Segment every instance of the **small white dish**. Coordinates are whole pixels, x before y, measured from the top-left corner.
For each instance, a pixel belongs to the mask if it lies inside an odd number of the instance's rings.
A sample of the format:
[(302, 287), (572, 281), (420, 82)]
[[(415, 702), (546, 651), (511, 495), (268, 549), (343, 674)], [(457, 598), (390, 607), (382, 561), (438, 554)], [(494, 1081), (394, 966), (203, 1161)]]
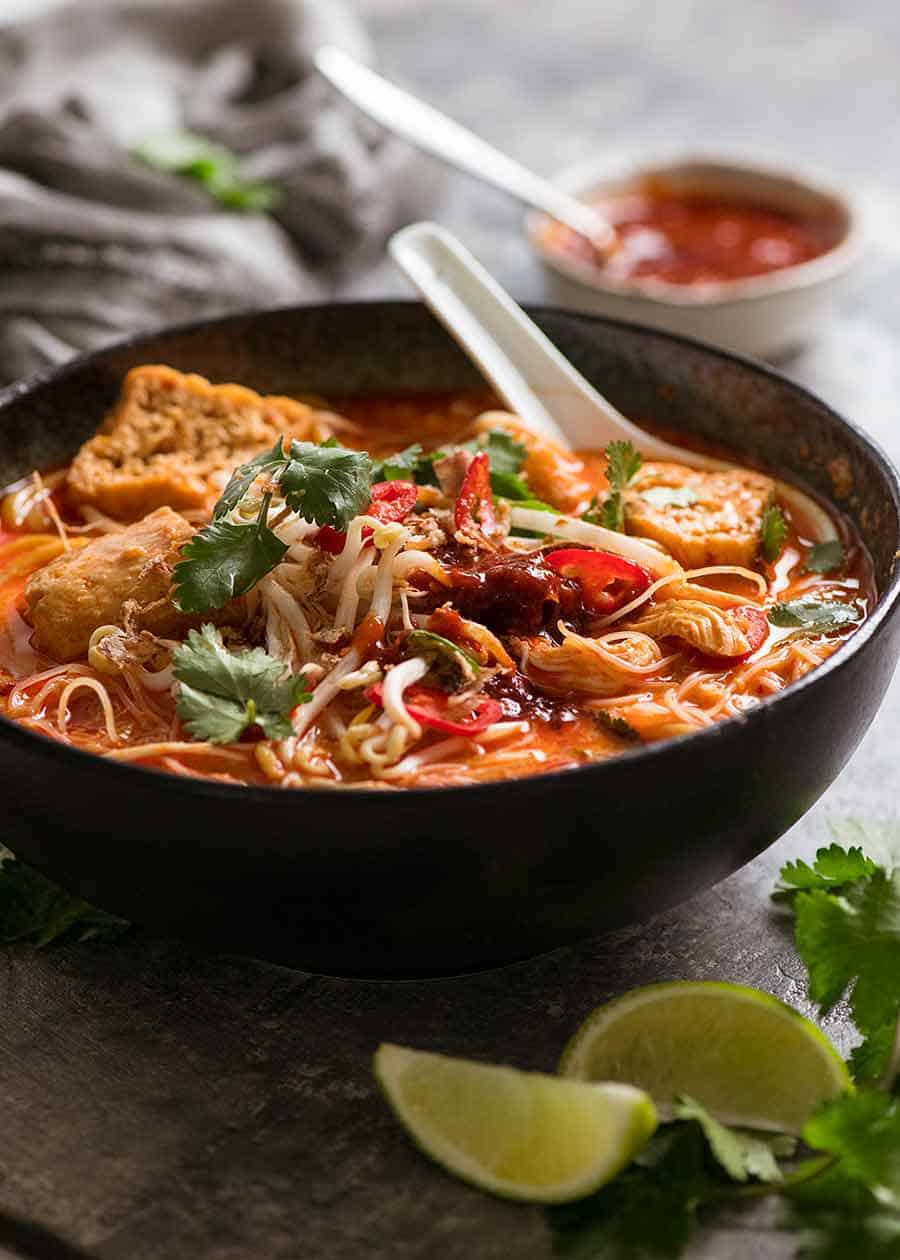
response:
[(747, 278), (691, 285), (677, 284), (654, 278), (611, 280), (589, 263), (550, 247), (544, 239), (547, 217), (533, 212), (526, 217), (526, 233), (532, 249), (544, 265), (548, 296), (553, 303), (687, 335), (736, 352), (762, 357), (778, 356), (809, 341), (826, 315), (836, 292), (860, 254), (864, 239), (861, 203), (815, 176), (789, 172), (767, 163), (688, 155), (681, 157), (643, 160), (623, 157), (592, 161), (561, 172), (553, 182), (583, 200), (626, 192), (650, 177), (662, 178), (672, 191), (745, 201), (796, 214), (833, 216), (837, 230), (836, 244), (813, 259)]

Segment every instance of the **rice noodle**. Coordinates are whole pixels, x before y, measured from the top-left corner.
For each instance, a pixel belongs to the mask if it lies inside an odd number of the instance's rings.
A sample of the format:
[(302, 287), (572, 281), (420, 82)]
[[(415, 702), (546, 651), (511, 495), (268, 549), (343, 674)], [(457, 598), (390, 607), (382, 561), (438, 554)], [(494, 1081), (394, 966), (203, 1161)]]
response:
[(125, 762), (174, 755), (190, 755), (207, 756), (212, 754), (225, 760), (243, 764), (247, 763), (247, 753), (237, 751), (231, 748), (203, 741), (187, 742), (173, 740), (150, 743), (118, 749), (111, 750), (106, 755), (114, 760)]
[(69, 713), (68, 708), (71, 697), (78, 689), (88, 689), (97, 695), (103, 712), (106, 732), (110, 740), (115, 743), (120, 742), (111, 701), (106, 687), (97, 679), (86, 677), (72, 679), (64, 688), (59, 698), (57, 709), (57, 722), (60, 730), (65, 731), (68, 723)]

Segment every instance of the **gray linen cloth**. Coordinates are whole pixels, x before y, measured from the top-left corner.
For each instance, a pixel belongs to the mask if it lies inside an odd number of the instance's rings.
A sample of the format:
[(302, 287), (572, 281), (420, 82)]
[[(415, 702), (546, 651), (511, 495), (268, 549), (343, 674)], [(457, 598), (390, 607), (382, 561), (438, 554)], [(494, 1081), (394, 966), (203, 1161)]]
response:
[[(337, 0), (78, 0), (37, 19), (0, 28), (0, 382), (6, 382), (137, 329), (251, 307), (327, 297), (340, 267), (416, 212), (415, 160), (404, 146), (389, 140), (334, 94), (311, 69), (311, 54), (322, 42), (338, 43), (360, 57), (369, 55), (364, 34)], [(223, 210), (197, 182), (153, 169), (131, 156), (131, 148), (163, 132), (191, 131), (232, 149), (241, 159), (241, 176), (277, 185), (280, 201), (269, 215)]]

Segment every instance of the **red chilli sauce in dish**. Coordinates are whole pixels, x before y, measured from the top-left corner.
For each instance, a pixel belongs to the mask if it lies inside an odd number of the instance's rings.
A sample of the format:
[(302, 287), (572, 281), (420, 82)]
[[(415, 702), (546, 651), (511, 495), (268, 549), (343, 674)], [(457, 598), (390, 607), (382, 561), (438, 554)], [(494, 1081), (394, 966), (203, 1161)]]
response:
[(833, 249), (840, 240), (841, 226), (834, 214), (800, 215), (756, 202), (679, 192), (656, 180), (642, 183), (630, 190), (592, 200), (592, 204), (614, 225), (621, 245), (609, 258), (598, 255), (589, 241), (561, 224), (549, 221), (542, 231), (542, 244), (553, 253), (593, 266), (604, 280), (617, 284), (650, 280), (678, 286), (696, 286), (749, 279), (810, 261)]

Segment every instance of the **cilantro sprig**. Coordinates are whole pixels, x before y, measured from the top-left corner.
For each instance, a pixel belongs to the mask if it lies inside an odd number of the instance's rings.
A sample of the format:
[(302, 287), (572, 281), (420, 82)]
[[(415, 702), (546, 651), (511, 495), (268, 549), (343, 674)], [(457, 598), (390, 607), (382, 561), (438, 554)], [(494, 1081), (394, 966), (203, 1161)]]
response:
[(872, 1083), (898, 1074), (900, 1063), (891, 1062), (900, 1013), (900, 867), (878, 865), (858, 848), (846, 850), (835, 844), (819, 850), (812, 867), (800, 863), (788, 864), (782, 871), (776, 895), (797, 889), (792, 899), (797, 949), (809, 972), (809, 992), (824, 1017), (848, 994), (851, 1015), (864, 1040), (850, 1058), (857, 1081)]
[[(531, 501), (532, 492), (521, 475), (527, 456), (527, 447), (504, 430), (497, 428), (489, 431), (464, 444), (462, 448), (473, 453), (486, 452), (488, 456), (492, 493), (497, 497), (519, 502)], [(374, 466), (373, 481), (408, 479), (420, 484), (437, 485), (433, 464), (450, 453), (451, 447), (425, 452), (419, 443), (414, 443), (401, 451), (387, 457)]]
[(618, 440), (610, 443), (605, 450), (607, 461), (606, 475), (610, 490), (602, 501), (596, 495), (583, 515), (584, 520), (618, 532), (624, 532), (624, 492), (641, 468), (643, 461), (640, 454), (629, 441)]
[(843, 567), (846, 561), (846, 553), (842, 544), (837, 538), (824, 542), (815, 544), (810, 547), (804, 562), (804, 571), (809, 573), (828, 574)]
[(766, 507), (761, 517), (760, 534), (760, 551), (763, 558), (769, 565), (777, 560), (783, 549), (787, 534), (787, 523), (779, 504), (773, 503)]
[(289, 714), (298, 705), (312, 698), (305, 677), (288, 673), (283, 662), (270, 656), (261, 647), (232, 654), (226, 649), (219, 630), (206, 623), (199, 631), (191, 629), (185, 643), (176, 648), (173, 656), (175, 677), (179, 684), (177, 713), (188, 731), (195, 739), (224, 744), (236, 742), (248, 727), (259, 726), (269, 739), (287, 738), (293, 732)]
[(792, 628), (797, 630), (798, 634), (820, 634), (829, 633), (860, 621), (860, 612), (852, 606), (831, 601), (821, 601), (811, 598), (801, 598), (795, 600), (777, 603), (769, 610), (768, 617), (770, 623), (780, 628)]
[[(269, 508), (277, 492), (287, 508), (313, 523), (343, 530), (369, 503), (373, 466), (368, 454), (340, 447), (333, 438), (321, 444), (279, 438), (271, 450), (262, 453), (235, 470), (213, 510), (213, 522), (198, 531), (182, 550), (183, 560), (175, 566), (173, 577), (176, 606), (185, 613), (196, 614), (223, 607), (228, 601), (249, 591), (282, 560), (288, 548), (268, 525)], [(252, 521), (241, 519), (257, 483), (264, 486)]]
[(797, 860), (784, 864), (774, 896), (788, 905), (794, 916), (797, 949), (809, 972), (809, 992), (824, 1017), (848, 994), (850, 1011), (864, 1041), (850, 1058), (858, 1089), (824, 1102), (807, 1120), (802, 1131), (803, 1156), (796, 1161), (796, 1140), (782, 1136), (747, 1132), (723, 1124), (694, 1099), (676, 1100), (673, 1122), (663, 1126), (628, 1169), (593, 1197), (549, 1212), (556, 1255), (567, 1260), (624, 1260), (683, 1256), (704, 1212), (726, 1202), (768, 1195), (782, 1198), (782, 1226), (795, 1234), (803, 1257), (819, 1260), (896, 1260), (900, 1253), (900, 871), (893, 855), (900, 857), (900, 836), (895, 836), (893, 849), (873, 833), (873, 846), (882, 852), (883, 865), (857, 845), (832, 844), (819, 850), (812, 862)]

